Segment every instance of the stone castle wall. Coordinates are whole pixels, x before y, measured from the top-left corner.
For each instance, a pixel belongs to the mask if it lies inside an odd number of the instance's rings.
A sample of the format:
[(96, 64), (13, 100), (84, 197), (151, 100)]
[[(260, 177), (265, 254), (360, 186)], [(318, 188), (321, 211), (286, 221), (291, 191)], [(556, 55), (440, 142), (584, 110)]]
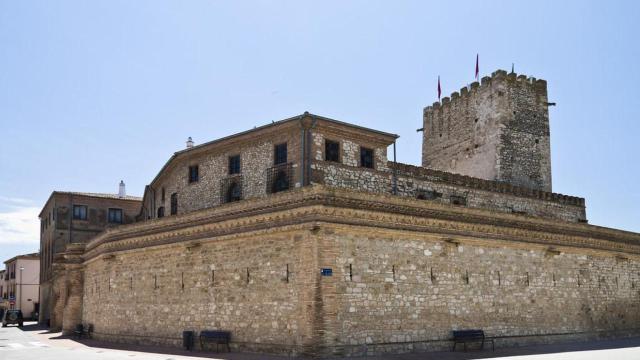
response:
[(584, 199), (514, 187), (510, 185), (501, 190), (492, 182), (415, 167), (410, 165), (389, 163), (390, 170), (383, 172), (372, 169), (356, 168), (324, 161), (316, 161), (312, 164), (315, 182), (332, 186), (383, 194), (393, 194), (394, 173), (391, 169), (396, 168), (396, 195), (413, 198), (421, 197), (426, 200), (446, 204), (457, 203), (461, 206), (549, 218), (559, 219), (572, 222), (585, 222), (586, 218)]
[[(582, 340), (595, 336), (635, 332), (640, 316), (640, 238), (633, 234), (586, 225), (540, 219), (343, 189), (312, 186), (258, 199), (170, 218), (123, 227), (96, 238), (84, 251), (82, 322), (94, 324), (96, 338), (124, 342), (180, 345), (182, 330), (230, 329), (234, 350), (319, 355), (351, 355), (444, 349), (452, 329), (483, 328), (489, 336), (498, 337), (498, 346), (536, 341), (552, 341), (560, 335)], [(332, 269), (332, 276), (320, 276), (320, 269)]]
[(376, 353), (447, 349), (452, 329), (482, 328), (490, 336), (498, 337), (497, 346), (548, 336), (548, 342), (551, 336), (635, 330), (640, 319), (640, 261), (617, 258), (614, 254), (572, 249), (550, 252), (544, 247), (469, 238), (446, 238), (422, 234), (355, 229), (351, 228), (332, 229), (323, 239), (337, 248), (335, 279), (336, 287), (335, 349), (346, 354), (362, 354), (364, 350)]
[(310, 327), (311, 322), (307, 317), (305, 299), (309, 296), (307, 286), (313, 273), (307, 266), (314, 261), (305, 245), (305, 233), (293, 230), (270, 234), (203, 241), (201, 246), (188, 248), (183, 244), (138, 250), (119, 254), (113, 259), (97, 259), (88, 263), (85, 270), (83, 320), (95, 325), (95, 338), (127, 342), (181, 346), (183, 330), (225, 329), (231, 331), (234, 348), (259, 351), (296, 353), (303, 351), (305, 344), (311, 342)]
[(422, 163), (424, 167), (492, 180), (503, 181), (515, 185), (551, 192), (550, 137), (546, 81), (506, 72), (500, 70), (493, 73), (491, 77), (483, 77), (480, 84), (476, 82), (424, 109), (423, 125), (424, 133), (422, 155)]

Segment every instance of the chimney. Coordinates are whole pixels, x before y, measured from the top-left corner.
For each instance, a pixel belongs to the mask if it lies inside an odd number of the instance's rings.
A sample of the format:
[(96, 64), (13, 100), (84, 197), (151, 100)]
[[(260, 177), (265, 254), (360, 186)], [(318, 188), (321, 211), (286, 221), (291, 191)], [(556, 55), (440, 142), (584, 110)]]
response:
[(118, 195), (119, 198), (124, 198), (126, 196), (125, 183), (121, 180), (119, 184), (119, 188)]
[(188, 149), (193, 147), (194, 145), (194, 143), (191, 137), (188, 137), (188, 140), (186, 142), (186, 148)]

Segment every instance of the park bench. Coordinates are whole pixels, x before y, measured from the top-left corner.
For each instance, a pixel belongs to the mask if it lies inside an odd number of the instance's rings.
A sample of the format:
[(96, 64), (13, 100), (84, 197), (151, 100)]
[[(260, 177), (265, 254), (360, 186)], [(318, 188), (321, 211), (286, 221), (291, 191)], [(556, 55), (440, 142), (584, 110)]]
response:
[(203, 350), (205, 350), (204, 344), (210, 342), (215, 342), (216, 346), (216, 352), (218, 352), (218, 345), (222, 344), (226, 345), (229, 352), (230, 352), (230, 348), (229, 344), (231, 336), (231, 334), (229, 331), (211, 330), (202, 330), (199, 336), (201, 348)]
[(483, 330), (476, 329), (472, 330), (456, 330), (452, 331), (453, 335), (453, 340), (454, 344), (452, 350), (455, 351), (457, 343), (463, 343), (465, 353), (467, 349), (466, 344), (470, 342), (473, 343), (481, 342), (481, 349), (483, 349), (485, 341), (487, 342), (491, 342), (492, 346), (492, 351), (494, 351), (494, 340), (486, 337)]
[(74, 336), (78, 338), (78, 339), (82, 339), (83, 337), (87, 338), (91, 338), (91, 335), (93, 331), (93, 325), (89, 323), (86, 327), (82, 324), (77, 324), (74, 331)]

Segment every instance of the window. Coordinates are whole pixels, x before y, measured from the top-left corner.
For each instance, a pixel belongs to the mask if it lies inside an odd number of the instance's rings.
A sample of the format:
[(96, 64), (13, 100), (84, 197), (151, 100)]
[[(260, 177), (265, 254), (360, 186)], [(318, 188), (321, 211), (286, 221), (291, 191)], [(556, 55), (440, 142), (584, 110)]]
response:
[(240, 174), (241, 170), (240, 155), (234, 155), (236, 156), (231, 156), (229, 157), (228, 168), (228, 174), (231, 175), (236, 174)]
[(171, 196), (171, 215), (176, 215), (178, 211), (178, 197), (177, 193), (173, 193)]
[(360, 165), (361, 167), (370, 168), (374, 168), (374, 151), (371, 149), (361, 147), (360, 152), (360, 160), (361, 158)]
[(122, 209), (110, 208), (108, 210), (108, 222), (111, 223), (116, 223), (121, 224), (123, 221), (123, 213)]
[(287, 163), (287, 143), (282, 143), (284, 144), (279, 144), (274, 147), (274, 165), (284, 164)]
[(157, 209), (157, 218), (160, 218), (164, 217), (164, 206), (162, 206)]
[(165, 189), (166, 188), (162, 187), (161, 192), (161, 201), (163, 204), (165, 200), (166, 198), (165, 194), (166, 195)]
[(327, 161), (336, 162), (340, 162), (340, 157), (339, 155), (340, 151), (340, 147), (338, 142), (331, 141), (326, 139), (325, 144), (325, 160)]
[(189, 183), (193, 183), (198, 181), (199, 179), (199, 170), (198, 165), (192, 165), (194, 166), (189, 166)]
[(436, 192), (438, 191), (432, 190), (418, 189), (416, 192), (416, 197), (417, 199), (428, 200), (434, 200), (434, 199), (442, 197), (442, 193)]
[(460, 205), (464, 206), (467, 205), (467, 198), (463, 196), (455, 195), (451, 195), (450, 198), (451, 204), (456, 205)]
[(242, 185), (237, 182), (233, 182), (230, 186), (227, 193), (227, 202), (233, 202), (238, 201), (242, 199), (242, 191), (241, 186)]
[(78, 220), (86, 220), (87, 218), (87, 206), (83, 205), (74, 205), (73, 208), (73, 219)]

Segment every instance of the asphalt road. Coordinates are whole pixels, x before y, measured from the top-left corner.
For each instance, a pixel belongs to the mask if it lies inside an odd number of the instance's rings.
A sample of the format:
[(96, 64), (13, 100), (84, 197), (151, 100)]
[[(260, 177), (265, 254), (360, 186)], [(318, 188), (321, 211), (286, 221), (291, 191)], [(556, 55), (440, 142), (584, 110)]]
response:
[[(50, 333), (45, 329), (39, 328), (33, 323), (26, 323), (24, 328), (12, 326), (0, 329), (0, 360), (125, 360), (196, 360), (205, 358), (212, 359), (245, 360), (287, 360), (287, 357), (242, 353), (188, 353), (180, 349), (136, 346), (102, 343), (92, 340), (77, 341), (63, 337), (58, 333)], [(351, 359), (376, 360), (388, 359), (393, 360), (459, 360), (488, 358), (510, 360), (640, 360), (640, 338), (628, 338), (630, 339), (609, 340), (585, 343), (556, 344), (504, 349), (498, 349), (494, 352), (486, 351), (464, 353), (460, 352), (453, 353), (449, 352), (398, 355), (381, 357), (353, 358)]]

